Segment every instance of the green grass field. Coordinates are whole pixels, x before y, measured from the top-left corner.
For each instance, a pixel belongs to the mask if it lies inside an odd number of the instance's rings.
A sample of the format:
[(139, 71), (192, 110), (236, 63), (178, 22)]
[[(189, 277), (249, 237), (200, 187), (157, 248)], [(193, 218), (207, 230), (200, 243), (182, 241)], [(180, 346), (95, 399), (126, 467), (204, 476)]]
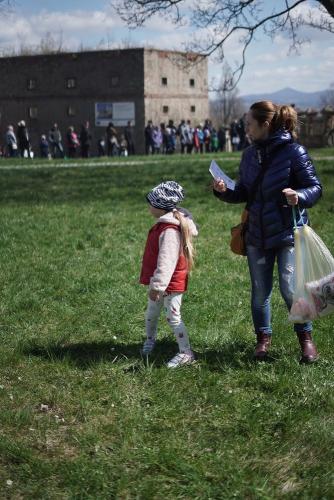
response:
[[(0, 437), (0, 498), (11, 499), (267, 499), (334, 499), (334, 425), (333, 316), (315, 323), (315, 338), (322, 358), (315, 366), (299, 366), (299, 348), (277, 287), (273, 296), (273, 343), (271, 363), (254, 364), (252, 357), (254, 342), (250, 310), (250, 286), (246, 260), (229, 252), (229, 228), (240, 220), (241, 206), (223, 204), (210, 194), (209, 157), (176, 157), (125, 158), (105, 166), (105, 160), (81, 161), (71, 168), (72, 162), (0, 161), (1, 268)], [(160, 339), (156, 355), (146, 363), (139, 354), (144, 334), (145, 290), (137, 283), (146, 234), (153, 221), (147, 210), (145, 194), (161, 180), (175, 179), (184, 186), (187, 196), (184, 206), (191, 210), (201, 230), (197, 241), (197, 260), (184, 301), (183, 314), (198, 361), (195, 365), (170, 372), (164, 365), (176, 351), (176, 344), (163, 317), (160, 326)], [(334, 252), (334, 159), (334, 150), (312, 151), (324, 189), (323, 199), (309, 212), (314, 229)], [(237, 169), (238, 155), (217, 155), (218, 163), (233, 177)]]

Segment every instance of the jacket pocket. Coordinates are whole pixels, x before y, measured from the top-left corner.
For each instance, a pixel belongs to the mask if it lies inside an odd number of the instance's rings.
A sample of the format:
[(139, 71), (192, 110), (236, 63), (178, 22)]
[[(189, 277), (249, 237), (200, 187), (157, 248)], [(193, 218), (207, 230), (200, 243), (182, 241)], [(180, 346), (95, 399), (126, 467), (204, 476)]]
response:
[(291, 206), (278, 204), (278, 209), (281, 216), (282, 223), (285, 229), (286, 228), (293, 227), (293, 222), (292, 211)]

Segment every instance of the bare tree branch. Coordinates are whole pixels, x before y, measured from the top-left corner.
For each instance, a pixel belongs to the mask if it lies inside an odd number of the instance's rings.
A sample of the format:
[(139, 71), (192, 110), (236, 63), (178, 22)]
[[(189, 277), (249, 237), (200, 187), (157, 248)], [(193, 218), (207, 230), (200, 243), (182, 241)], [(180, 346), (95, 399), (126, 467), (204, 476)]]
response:
[(269, 8), (268, 3), (260, 0), (195, 0), (191, 3), (187, 0), (115, 0), (111, 3), (123, 20), (132, 28), (144, 25), (146, 21), (158, 15), (169, 19), (177, 25), (186, 24), (193, 29), (193, 39), (183, 48), (188, 51), (198, 52), (204, 57), (216, 54), (220, 60), (224, 60), (227, 43), (239, 36), (241, 51), (240, 59), (233, 71), (233, 85), (237, 85), (245, 67), (247, 50), (254, 39), (256, 34), (261, 31), (272, 39), (280, 33), (284, 33), (290, 41), (289, 50), (298, 51), (299, 47), (307, 40), (300, 35), (300, 28), (304, 26), (328, 32), (334, 33), (334, 0), (316, 0), (318, 5), (316, 13), (320, 15), (312, 16), (310, 0), (275, 0)]
[(112, 4), (120, 14), (122, 18), (128, 25), (131, 28), (139, 27), (145, 24), (145, 22), (159, 13), (171, 15), (174, 22), (178, 24), (181, 20), (181, 17), (178, 5), (184, 3), (184, 0), (165, 0), (161, 1), (157, 0), (125, 0), (123, 1), (117, 1), (115, 6)]
[(6, 11), (7, 10), (12, 6), (14, 2), (11, 0), (0, 0), (0, 12)]

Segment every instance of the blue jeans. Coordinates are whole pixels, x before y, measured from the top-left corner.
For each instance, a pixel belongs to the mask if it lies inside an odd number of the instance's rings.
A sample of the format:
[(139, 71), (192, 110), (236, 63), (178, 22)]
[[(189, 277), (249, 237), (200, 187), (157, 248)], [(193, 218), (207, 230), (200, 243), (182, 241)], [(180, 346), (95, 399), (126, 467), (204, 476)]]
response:
[[(247, 245), (247, 256), (251, 279), (252, 288), (251, 305), (255, 333), (261, 333), (272, 334), (271, 319), (271, 298), (273, 283), (273, 271), (276, 258), (277, 258), (280, 293), (290, 311), (293, 299), (293, 287), (294, 257), (294, 247), (291, 246), (266, 250)], [(312, 323), (308, 322), (303, 324), (294, 324), (294, 330), (298, 333), (312, 331)]]

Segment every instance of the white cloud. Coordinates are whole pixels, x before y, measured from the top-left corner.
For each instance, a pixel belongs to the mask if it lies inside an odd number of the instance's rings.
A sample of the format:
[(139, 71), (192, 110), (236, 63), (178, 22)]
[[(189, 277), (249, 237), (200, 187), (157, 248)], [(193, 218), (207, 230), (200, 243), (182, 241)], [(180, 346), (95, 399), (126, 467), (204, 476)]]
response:
[(0, 36), (0, 42), (1, 46), (12, 46), (17, 48), (21, 43), (33, 45), (39, 42), (47, 33), (51, 33), (54, 37), (61, 33), (64, 41), (64, 46), (72, 48), (91, 37), (103, 36), (108, 31), (121, 27), (121, 21), (114, 16), (111, 16), (102, 11), (89, 11), (77, 10), (69, 12), (53, 12), (41, 11), (39, 14), (28, 17), (21, 17), (15, 14), (6, 17), (8, 22), (2, 24)]
[(272, 63), (276, 63), (281, 60), (286, 58), (284, 57), (286, 56), (282, 56), (282, 52), (279, 52), (273, 49), (272, 51), (263, 54), (259, 54), (252, 58), (252, 64), (257, 63), (265, 64)]
[(329, 66), (324, 65), (320, 62), (313, 65), (303, 64), (281, 65), (277, 67), (265, 67), (261, 69), (253, 70), (248, 68), (245, 73), (241, 89), (243, 94), (266, 92), (278, 90), (287, 87), (292, 87), (301, 91), (311, 92), (328, 88), (330, 80)]
[(51, 31), (55, 29), (61, 29), (67, 32), (80, 32), (94, 30), (100, 30), (104, 28), (111, 28), (115, 27), (116, 23), (114, 18), (107, 16), (103, 11), (94, 11), (90, 12), (84, 11), (73, 11), (71, 12), (51, 12), (53, 13), (43, 12), (36, 16), (31, 17), (31, 24), (35, 26), (43, 26), (44, 31)]
[[(79, 46), (109, 48), (121, 46), (123, 41), (135, 46), (149, 46), (164, 49), (183, 50), (196, 36), (204, 38), (214, 34), (214, 29), (191, 31), (188, 26), (177, 27), (170, 21), (161, 16), (150, 20), (145, 28), (129, 31), (113, 11), (107, 8), (89, 11), (81, 9), (63, 12), (57, 11), (53, 12), (44, 10), (32, 15), (7, 15), (0, 32), (0, 49), (7, 46), (18, 48), (22, 45), (38, 45), (48, 32), (57, 40), (60, 36), (66, 49), (76, 50)], [(299, 57), (293, 54), (288, 56), (289, 43), (285, 35), (281, 33), (272, 41), (259, 33), (249, 48), (246, 57), (246, 66), (243, 77), (238, 86), (242, 94), (276, 90), (288, 86), (301, 90), (309, 91), (327, 88), (333, 79), (332, 62), (334, 58), (333, 35), (323, 33), (313, 37), (312, 43), (301, 47)], [(240, 34), (236, 34), (229, 41), (225, 49), (225, 56), (231, 67), (235, 67), (240, 60), (241, 48), (239, 41)], [(222, 66), (214, 55), (210, 58), (209, 71), (209, 82), (213, 75), (219, 80), (222, 73)], [(319, 15), (319, 10), (314, 7), (313, 16)], [(316, 30), (311, 31), (316, 35)]]

